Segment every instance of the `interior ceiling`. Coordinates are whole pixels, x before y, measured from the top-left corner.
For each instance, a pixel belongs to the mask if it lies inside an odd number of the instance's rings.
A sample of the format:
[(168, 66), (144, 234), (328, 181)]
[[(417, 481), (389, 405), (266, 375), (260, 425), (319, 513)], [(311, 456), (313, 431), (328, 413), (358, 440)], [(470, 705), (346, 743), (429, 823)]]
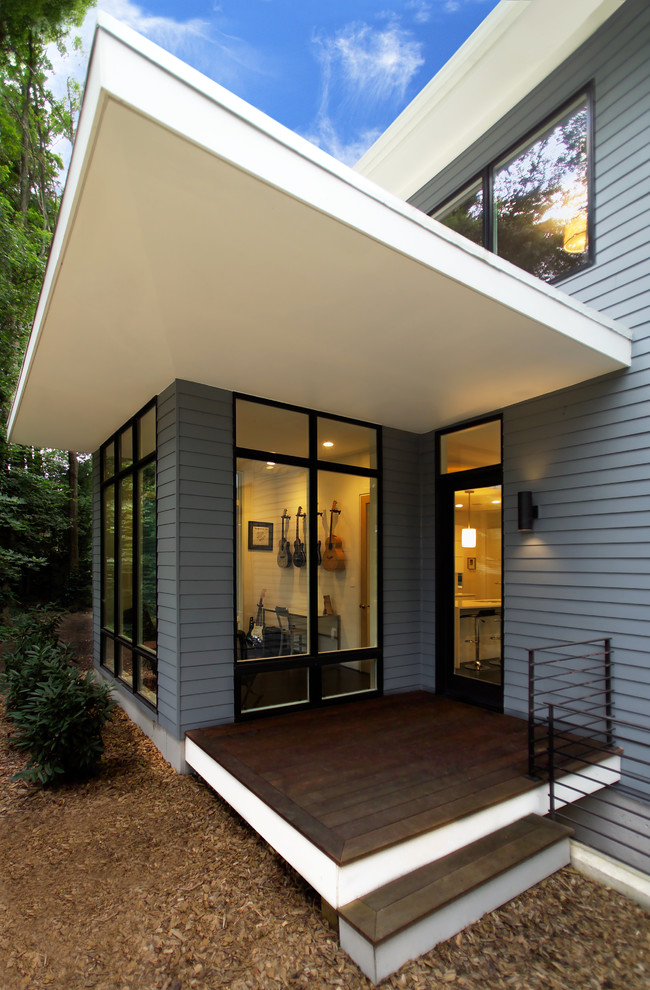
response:
[(621, 362), (450, 278), (294, 196), (194, 144), (121, 103), (107, 99), (43, 317), (40, 335), (13, 426), (13, 441), (68, 449), (93, 450), (142, 405), (176, 379), (185, 379), (406, 430), (424, 432), (622, 367)]

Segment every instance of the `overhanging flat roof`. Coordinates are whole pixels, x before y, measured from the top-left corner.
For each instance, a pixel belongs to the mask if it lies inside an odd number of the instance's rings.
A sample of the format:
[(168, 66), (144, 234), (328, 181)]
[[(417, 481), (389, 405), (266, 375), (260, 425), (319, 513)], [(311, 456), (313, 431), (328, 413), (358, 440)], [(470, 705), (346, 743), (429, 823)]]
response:
[(402, 198), (407, 199), (469, 147), (580, 47), (626, 0), (501, 0), (470, 37), (362, 157), (354, 169)]
[(422, 432), (625, 367), (631, 362), (629, 331), (462, 238), (392, 196), (117, 22), (101, 15), (95, 39), (77, 139), (34, 327), (10, 420), (13, 442), (91, 451), (147, 401), (177, 377), (418, 432)]

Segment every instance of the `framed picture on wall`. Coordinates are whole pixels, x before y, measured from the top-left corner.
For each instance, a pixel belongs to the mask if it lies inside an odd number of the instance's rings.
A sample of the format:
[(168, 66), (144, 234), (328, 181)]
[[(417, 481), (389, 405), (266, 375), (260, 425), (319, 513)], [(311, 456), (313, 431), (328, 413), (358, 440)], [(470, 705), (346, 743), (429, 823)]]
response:
[(273, 548), (273, 523), (262, 522), (258, 521), (249, 521), (248, 526), (248, 551), (254, 551), (271, 552)]

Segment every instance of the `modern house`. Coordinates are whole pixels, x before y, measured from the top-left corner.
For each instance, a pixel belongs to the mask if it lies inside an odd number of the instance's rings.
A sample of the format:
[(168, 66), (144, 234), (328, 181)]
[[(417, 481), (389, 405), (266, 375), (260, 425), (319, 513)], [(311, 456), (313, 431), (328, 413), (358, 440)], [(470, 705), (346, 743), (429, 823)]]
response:
[[(100, 14), (73, 156), (41, 298), (10, 421), (12, 441), (94, 452), (95, 652), (98, 671), (113, 680), (121, 702), (179, 770), (193, 765), (340, 911), (369, 892), (367, 875), (384, 863), (387, 885), (549, 806), (529, 779), (531, 803), (508, 791), (509, 813), (426, 848), (414, 832), (406, 852), (392, 836), (383, 847), (334, 855), (315, 809), (304, 830), (286, 793), (274, 805), (268, 789), (282, 790), (280, 724), (292, 732), (291, 753), (354, 711), (355, 726), (371, 726), (378, 756), (389, 727), (433, 713), (424, 692), (481, 721), (475, 738), (513, 731), (529, 714), (529, 649), (607, 640), (608, 711), (635, 712), (639, 747), (650, 710), (650, 509), (650, 70), (650, 8), (644, 0), (502, 0), (470, 39), (351, 170), (131, 31)], [(343, 944), (376, 980), (430, 943), (420, 934), (380, 959), (356, 907), (342, 923)], [(256, 750), (277, 750), (280, 770), (242, 770), (246, 738)], [(622, 772), (612, 748), (602, 761), (600, 785)], [(494, 904), (517, 891), (506, 885), (494, 892)], [(229, 750), (220, 760), (210, 748), (219, 738)], [(557, 869), (563, 853), (539, 870)]]

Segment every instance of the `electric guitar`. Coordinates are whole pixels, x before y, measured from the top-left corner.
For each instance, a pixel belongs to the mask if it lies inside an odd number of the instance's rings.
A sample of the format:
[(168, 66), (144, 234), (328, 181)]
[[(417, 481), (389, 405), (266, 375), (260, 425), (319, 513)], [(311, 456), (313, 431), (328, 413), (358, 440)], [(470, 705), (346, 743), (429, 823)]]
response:
[(279, 567), (284, 568), (291, 567), (292, 559), (289, 540), (285, 536), (285, 520), (287, 525), (287, 533), (288, 531), (288, 521), (291, 517), (287, 515), (286, 507), (281, 518), (282, 532), (277, 557), (277, 562)]
[(299, 506), (296, 519), (296, 538), (294, 543), (293, 560), (293, 565), (300, 568), (305, 565), (306, 559), (304, 544), (300, 541), (299, 534), (299, 528), (300, 518), (306, 516), (306, 513), (301, 512), (303, 507)]
[(250, 633), (251, 639), (254, 646), (263, 646), (264, 630), (264, 611), (263, 600), (266, 593), (266, 589), (263, 589), (261, 593), (257, 608), (257, 612), (255, 622)]
[(322, 555), (323, 566), (327, 570), (331, 571), (344, 569), (345, 563), (345, 559), (342, 547), (342, 542), (341, 538), (335, 535), (332, 530), (334, 515), (340, 515), (336, 500), (334, 500), (330, 512), (330, 519), (329, 536), (326, 547)]

